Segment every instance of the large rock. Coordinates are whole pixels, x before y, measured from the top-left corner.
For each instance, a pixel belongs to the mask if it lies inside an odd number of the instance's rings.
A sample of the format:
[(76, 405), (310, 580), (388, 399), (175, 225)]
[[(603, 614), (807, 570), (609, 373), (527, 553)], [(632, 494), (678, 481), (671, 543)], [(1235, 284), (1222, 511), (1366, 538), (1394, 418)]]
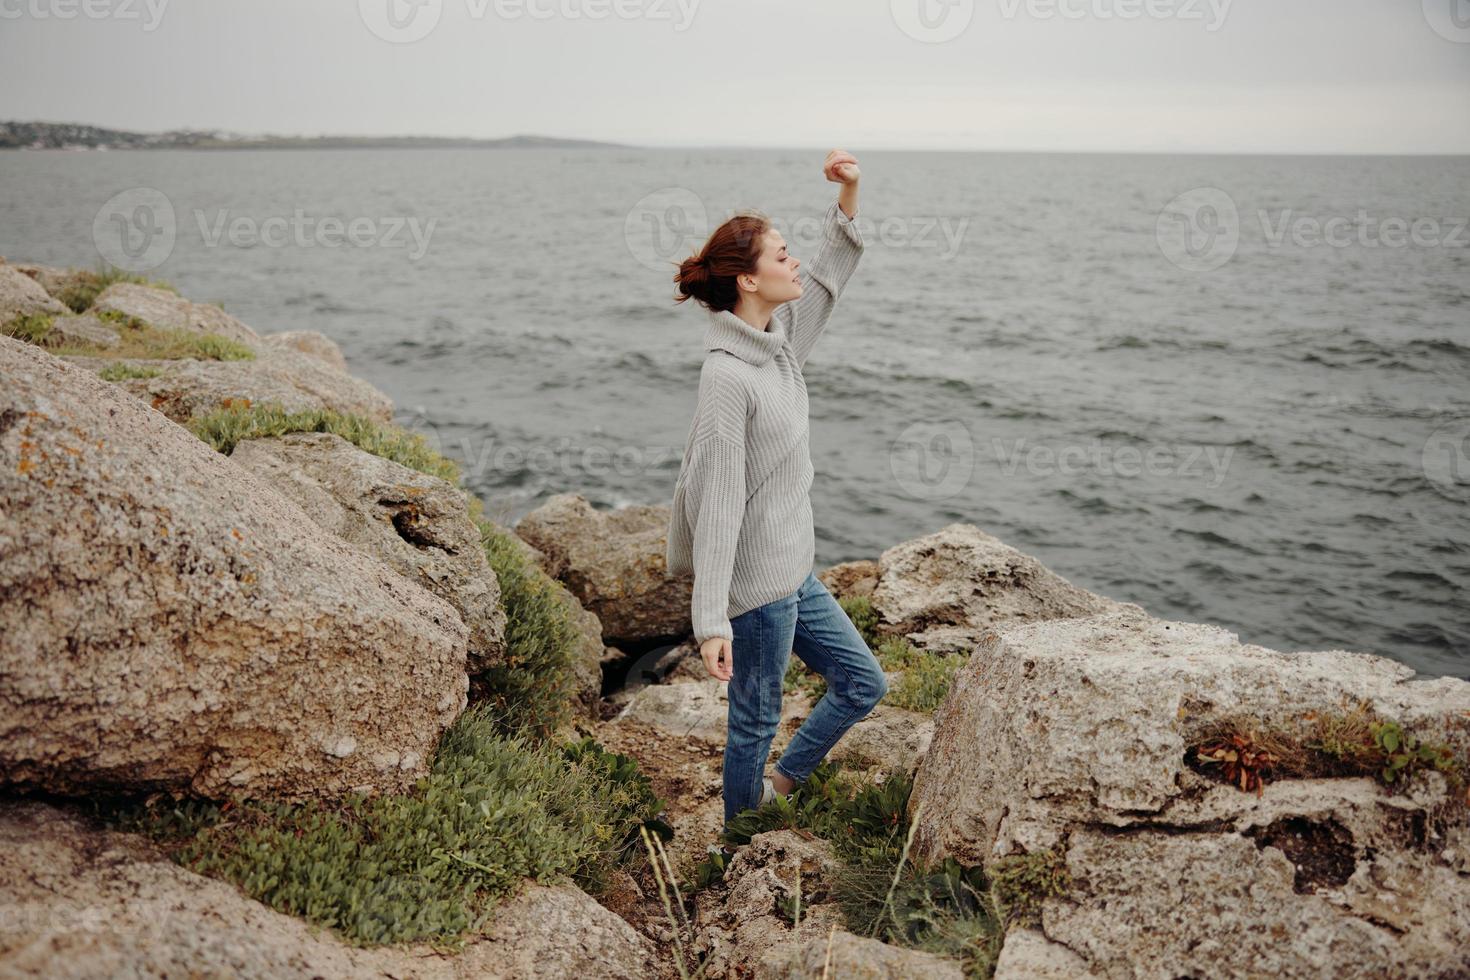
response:
[(320, 526), (453, 605), (469, 630), (469, 671), (475, 674), (504, 661), (505, 613), (501, 606), (499, 584), (480, 544), (479, 532), (469, 517), (465, 494), (445, 481), (367, 452), (335, 434), (298, 432), (275, 438), (245, 440), (236, 446), (231, 457), (297, 504)]
[(1124, 608), (1140, 609), (1084, 590), (1047, 569), (1038, 560), (1011, 547), (971, 524), (953, 523), (932, 534), (901, 543), (885, 550), (879, 558), (880, 576), (870, 600), (880, 617), (878, 633), (905, 635), (915, 645), (932, 652), (967, 654), (990, 627), (1001, 624), (1087, 616)]
[(762, 960), (756, 975), (774, 980), (826, 980), (831, 977), (846, 980), (965, 980), (966, 971), (960, 962), (931, 953), (895, 946), (837, 929), (825, 936), (807, 937), (802, 941), (770, 952)]
[(566, 493), (554, 496), (515, 525), (516, 533), (543, 554), (547, 573), (565, 583), (585, 608), (599, 616), (606, 645), (635, 646), (653, 639), (682, 636), (690, 631), (690, 598), (692, 579), (668, 577), (663, 559), (668, 516), (668, 506), (631, 506), (610, 510), (597, 510), (581, 495)]
[(285, 331), (268, 334), (262, 338), (265, 345), (276, 348), (293, 350), (310, 355), (332, 367), (344, 372), (348, 370), (345, 358), (340, 348), (334, 341), (317, 331), (305, 330)]
[(902, 773), (913, 774), (929, 747), (934, 731), (933, 718), (914, 712), (881, 703), (850, 728), (827, 755), (830, 760), (842, 763), (846, 768), (876, 770), (880, 776)]
[(105, 381), (31, 345), (0, 339), (0, 687), (0, 773), (9, 784), (80, 793), (99, 787), (186, 789), (216, 797), (234, 793), (292, 798), (408, 788), (426, 771), (439, 735), (466, 704), (466, 629), (453, 607), (317, 526), (300, 508), (252, 474)]
[(48, 294), (41, 285), (14, 266), (0, 262), (0, 327), (17, 318), (33, 314), (59, 316), (69, 314), (70, 310)]
[[(728, 704), (727, 699), (728, 682), (707, 679), (703, 681), (682, 681), (666, 684), (653, 684), (642, 687), (633, 695), (614, 722), (629, 721), (654, 727), (683, 738), (695, 738), (721, 746), (725, 740)], [(782, 745), (796, 725), (810, 713), (811, 703), (803, 694), (793, 693), (782, 698), (781, 731), (772, 745)]]
[(870, 560), (858, 560), (836, 564), (816, 574), (834, 596), (840, 599), (845, 598), (871, 597), (882, 574), (881, 566), (877, 562)]
[(194, 333), (220, 335), (255, 348), (261, 347), (261, 338), (253, 329), (214, 305), (194, 303), (164, 289), (121, 281), (110, 286), (98, 295), (91, 308), (93, 312), (114, 312), (133, 317), (160, 328), (181, 330)]
[(1362, 702), (1428, 740), (1446, 742), (1464, 759), (1470, 749), (1470, 684), (1456, 679), (1414, 680), (1412, 669), (1384, 658), (1343, 651), (1286, 654), (1249, 644), (1217, 626), (1159, 620), (1123, 609), (1106, 615), (996, 627), (978, 647), (937, 716), (934, 739), (918, 770), (910, 807), (916, 814), (915, 854), (924, 861), (952, 855), (966, 865), (988, 864), (1005, 855), (1052, 850), (1062, 855), (1074, 882), (1065, 896), (1045, 899), (1042, 931), (1105, 976), (1345, 976), (1454, 975), (1470, 942), (1470, 884), (1466, 851), (1467, 808), (1438, 773), (1421, 774), (1408, 792), (1390, 795), (1369, 778), (1285, 778), (1267, 783), (1260, 797), (1208, 777), (1186, 763), (1188, 749), (1245, 718), (1259, 731), (1305, 736), (1313, 719)]
[(58, 347), (64, 345), (93, 345), (103, 347), (116, 346), (120, 341), (120, 336), (115, 328), (89, 313), (80, 315), (57, 316), (52, 322), (51, 328), (46, 335), (43, 342), (46, 347)]
[(295, 350), (265, 347), (252, 360), (120, 359), (92, 356), (70, 356), (66, 358), (94, 372), (113, 363), (149, 368), (158, 373), (151, 377), (122, 379), (116, 383), (180, 424), (227, 406), (275, 405), (287, 411), (329, 410), (362, 415), (378, 421), (390, 421), (393, 411), (392, 401), (369, 383), (328, 366), (318, 358)]
[(102, 977), (207, 976), (270, 980), (313, 977), (438, 980), (465, 978), (582, 977), (645, 978), (655, 971), (655, 952), (647, 939), (571, 885), (531, 886), (501, 905), (484, 934), (468, 936), (461, 953), (442, 952), (422, 943), (360, 949), (331, 933), (248, 898), (230, 884), (195, 874), (176, 864), (144, 837), (107, 830), (87, 819), (40, 802), (0, 802), (0, 976), (61, 979)]
[(47, 293), (54, 298), (65, 303), (64, 297), (70, 292), (85, 285), (96, 275), (82, 269), (45, 266), (33, 263), (12, 263), (12, 267), (40, 284)]

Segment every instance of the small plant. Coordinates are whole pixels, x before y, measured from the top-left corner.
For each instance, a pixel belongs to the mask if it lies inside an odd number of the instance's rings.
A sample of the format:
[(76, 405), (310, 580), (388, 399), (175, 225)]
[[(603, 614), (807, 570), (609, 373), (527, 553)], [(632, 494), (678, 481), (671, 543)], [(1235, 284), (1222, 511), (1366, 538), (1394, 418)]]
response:
[(918, 649), (902, 637), (888, 637), (882, 641), (875, 653), (885, 671), (901, 671), (900, 680), (893, 687), (885, 701), (898, 707), (923, 713), (933, 713), (946, 697), (963, 662), (960, 657), (941, 655)]
[(783, 694), (790, 694), (804, 690), (814, 701), (819, 699), (826, 693), (827, 687), (825, 678), (809, 669), (799, 658), (793, 655), (789, 660), (783, 679)]
[(870, 648), (876, 647), (879, 639), (876, 629), (880, 616), (872, 606), (870, 598), (866, 596), (839, 597), (838, 602)]
[(1276, 761), (1272, 754), (1254, 745), (1249, 736), (1237, 733), (1225, 739), (1200, 747), (1196, 751), (1196, 757), (1202, 765), (1219, 765), (1225, 782), (1237, 783), (1242, 791), (1255, 791), (1259, 797), (1263, 792), (1263, 775), (1273, 767)]
[(47, 314), (33, 313), (11, 319), (0, 328), (0, 333), (20, 341), (37, 345), (44, 345), (53, 325), (53, 318)]
[(103, 380), (114, 382), (129, 379), (145, 379), (159, 376), (163, 372), (155, 367), (122, 363), (115, 363), (103, 367), (98, 373)]
[(78, 270), (56, 297), (77, 314), (85, 312), (93, 306), (98, 295), (111, 285), (121, 282), (134, 283), (162, 289), (177, 294), (177, 290), (171, 285), (164, 282), (150, 280), (142, 276), (112, 266), (105, 266), (94, 272)]
[(1447, 745), (1422, 742), (1393, 721), (1378, 721), (1371, 724), (1370, 729), (1374, 743), (1382, 755), (1383, 764), (1379, 771), (1380, 777), (1385, 784), (1402, 786), (1416, 770), (1426, 767), (1442, 772), (1454, 772), (1458, 767), (1452, 751)]
[(1002, 857), (989, 868), (989, 876), (998, 906), (1002, 909), (1007, 921), (1034, 925), (1039, 924), (1042, 904), (1046, 898), (1066, 896), (1072, 885), (1063, 855), (1055, 849)]

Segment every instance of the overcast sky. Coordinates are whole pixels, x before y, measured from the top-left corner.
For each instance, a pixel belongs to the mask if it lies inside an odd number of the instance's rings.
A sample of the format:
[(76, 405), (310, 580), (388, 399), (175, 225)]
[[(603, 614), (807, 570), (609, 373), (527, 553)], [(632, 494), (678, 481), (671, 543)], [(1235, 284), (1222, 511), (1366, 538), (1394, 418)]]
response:
[(1366, 153), (1470, 153), (1470, 0), (0, 0), (0, 119), (68, 121), (147, 131), (185, 127), (275, 133), (412, 134), (490, 137), (529, 133), (656, 145)]

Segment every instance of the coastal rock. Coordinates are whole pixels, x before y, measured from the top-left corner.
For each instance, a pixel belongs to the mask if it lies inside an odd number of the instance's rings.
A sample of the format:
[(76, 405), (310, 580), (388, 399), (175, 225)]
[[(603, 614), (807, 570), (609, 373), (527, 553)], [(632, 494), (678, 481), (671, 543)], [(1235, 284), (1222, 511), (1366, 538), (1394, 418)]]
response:
[(314, 357), (339, 371), (346, 372), (348, 368), (344, 355), (336, 342), (317, 331), (305, 330), (277, 332), (265, 335), (262, 339), (265, 345), (282, 349), (294, 350)]
[(843, 763), (847, 768), (877, 770), (879, 776), (901, 773), (913, 774), (928, 749), (934, 732), (934, 719), (918, 713), (880, 703), (876, 708), (850, 728), (828, 754), (830, 760)]
[(227, 406), (276, 405), (286, 411), (328, 410), (363, 415), (378, 421), (390, 421), (394, 409), (388, 397), (364, 381), (330, 367), (317, 358), (294, 350), (265, 348), (253, 360), (137, 359), (115, 359), (91, 356), (70, 356), (65, 358), (94, 372), (112, 363), (156, 370), (156, 376), (123, 379), (115, 383), (180, 424)]
[(418, 980), (454, 980), (474, 978), (646, 977), (655, 974), (656, 958), (651, 942), (575, 887), (530, 885), (501, 905), (483, 934), (468, 937), (462, 952), (441, 952), (424, 943), (366, 949), (348, 944), (334, 934), (248, 898), (229, 883), (194, 874), (173, 861), (142, 836), (109, 830), (73, 812), (35, 801), (0, 802), (0, 945), (0, 975), (61, 980), (109, 976), (213, 976), (268, 980), (282, 977), (411, 978)]
[(859, 560), (836, 564), (816, 575), (834, 596), (840, 599), (845, 598), (871, 597), (881, 576), (882, 569), (878, 562), (870, 560)]
[(49, 347), (78, 344), (108, 347), (117, 345), (121, 338), (115, 329), (90, 313), (72, 316), (59, 316), (54, 319), (50, 330), (45, 337), (44, 344)]
[[(31, 263), (13, 263), (12, 267), (34, 280), (51, 296), (64, 304), (69, 293), (87, 284), (95, 274), (82, 269), (54, 267)], [(0, 266), (5, 263), (0, 259)]]
[[(675, 683), (646, 685), (637, 691), (615, 721), (629, 721), (651, 726), (680, 737), (700, 739), (711, 744), (722, 745), (725, 740), (727, 708), (727, 683), (707, 678), (703, 681), (680, 681)], [(781, 731), (786, 734), (810, 712), (810, 702), (801, 694), (788, 694), (783, 699), (781, 718)], [(778, 735), (775, 745), (779, 745), (783, 739)]]
[(505, 612), (501, 607), (499, 584), (481, 546), (478, 530), (470, 519), (464, 493), (443, 480), (361, 450), (336, 434), (301, 432), (274, 438), (245, 440), (236, 446), (230, 458), (247, 468), (302, 508), (318, 525), (446, 601), (457, 610), (469, 631), (468, 670), (477, 673), (504, 661)]
[(1309, 722), (1362, 704), (1424, 739), (1446, 743), (1463, 759), (1470, 748), (1470, 683), (1451, 678), (1415, 681), (1412, 669), (1384, 658), (1345, 651), (1283, 653), (1244, 643), (1221, 627), (1161, 620), (1127, 608), (1104, 615), (998, 626), (981, 642), (937, 716), (932, 745), (918, 769), (909, 808), (917, 813), (914, 852), (921, 861), (953, 856), (965, 865), (987, 865), (1005, 855), (1051, 851), (1062, 855), (1074, 882), (1065, 895), (1044, 900), (1043, 933), (1081, 956), (1099, 975), (1332, 976), (1439, 975), (1470, 942), (1470, 881), (1455, 872), (1451, 830), (1467, 823), (1467, 809), (1438, 772), (1423, 773), (1406, 792), (1391, 795), (1367, 777), (1304, 777), (1268, 781), (1259, 796), (1218, 781), (1189, 765), (1191, 747), (1247, 721), (1252, 729), (1281, 737), (1306, 732)]
[(965, 970), (959, 962), (930, 953), (888, 944), (838, 929), (825, 936), (808, 937), (767, 953), (761, 962), (757, 976), (774, 980), (826, 980), (831, 977), (846, 980), (965, 980)]
[(437, 738), (466, 705), (466, 629), (452, 606), (316, 526), (300, 508), (252, 474), (111, 384), (33, 346), (0, 337), (0, 497), (6, 505), (0, 528), (0, 771), (8, 784), (73, 794), (98, 788), (190, 790), (214, 798), (235, 794), (282, 798), (335, 797), (352, 790), (400, 791), (426, 773)]
[(261, 345), (261, 337), (251, 328), (214, 305), (194, 303), (164, 289), (128, 282), (119, 282), (107, 287), (96, 299), (91, 308), (94, 312), (115, 312), (138, 319), (160, 328), (181, 330), (194, 333), (220, 335), (258, 349)]
[(955, 652), (967, 655), (990, 627), (1000, 624), (1088, 616), (1123, 608), (1142, 609), (1083, 590), (1052, 572), (1033, 557), (1015, 549), (970, 524), (953, 523), (933, 533), (885, 549), (879, 560), (881, 573), (870, 599), (880, 618), (878, 633), (905, 635), (915, 646), (937, 653)]
[(605, 644), (630, 647), (657, 638), (680, 636), (689, 632), (692, 580), (667, 577), (664, 551), (669, 505), (624, 507), (613, 510), (598, 510), (579, 494), (565, 493), (556, 495), (516, 523), (515, 532), (544, 555), (546, 573), (565, 583), (586, 609), (596, 614), (602, 624)]
[(40, 284), (14, 266), (0, 263), (0, 327), (14, 319), (34, 314), (61, 316), (69, 314), (70, 310), (48, 294)]

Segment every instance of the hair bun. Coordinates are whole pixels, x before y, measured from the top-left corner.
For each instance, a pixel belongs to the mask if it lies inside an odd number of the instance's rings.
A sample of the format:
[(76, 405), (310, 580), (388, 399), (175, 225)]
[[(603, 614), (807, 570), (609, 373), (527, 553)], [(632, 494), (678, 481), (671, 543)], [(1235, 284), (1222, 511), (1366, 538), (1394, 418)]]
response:
[(678, 272), (674, 278), (679, 288), (680, 293), (687, 297), (702, 298), (707, 294), (709, 279), (709, 265), (706, 257), (703, 254), (686, 258), (681, 264)]

